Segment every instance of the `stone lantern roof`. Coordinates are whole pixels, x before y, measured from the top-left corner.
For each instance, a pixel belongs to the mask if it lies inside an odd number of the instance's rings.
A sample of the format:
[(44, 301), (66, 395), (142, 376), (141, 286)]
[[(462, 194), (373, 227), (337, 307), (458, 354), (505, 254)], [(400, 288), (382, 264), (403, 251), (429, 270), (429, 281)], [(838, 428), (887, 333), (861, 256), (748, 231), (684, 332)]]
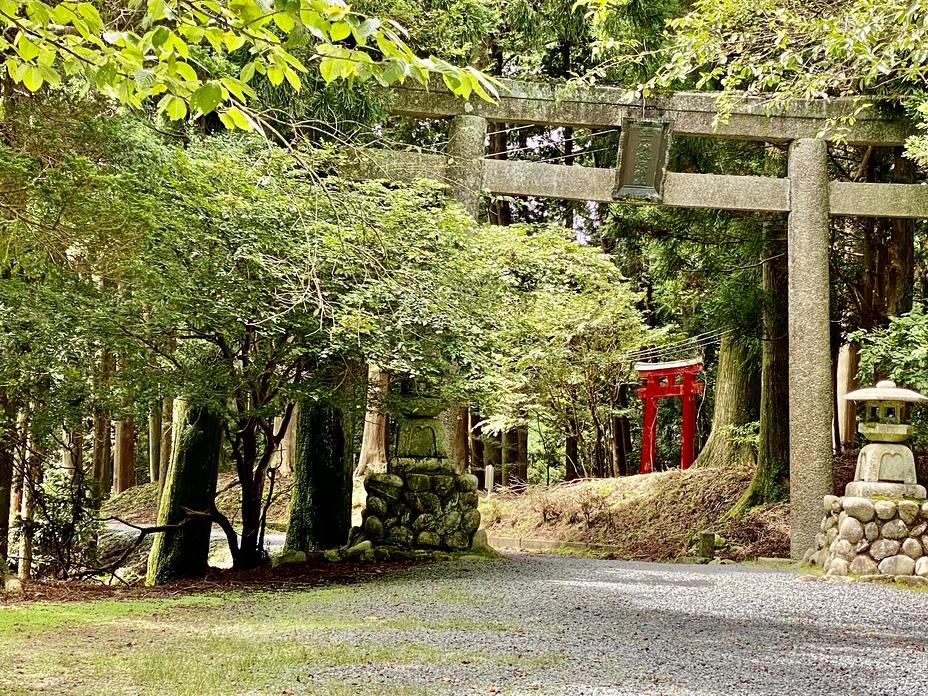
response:
[(923, 402), (928, 401), (927, 397), (913, 390), (897, 387), (894, 381), (888, 380), (882, 380), (873, 387), (860, 389), (847, 393), (844, 398), (850, 401), (885, 401), (908, 402)]

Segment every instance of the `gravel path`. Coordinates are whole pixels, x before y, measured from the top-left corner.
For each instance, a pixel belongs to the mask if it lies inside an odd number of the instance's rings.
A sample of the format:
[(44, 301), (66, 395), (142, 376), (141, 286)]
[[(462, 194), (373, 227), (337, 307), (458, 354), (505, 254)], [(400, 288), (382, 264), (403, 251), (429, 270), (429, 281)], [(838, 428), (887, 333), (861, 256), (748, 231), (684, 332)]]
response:
[[(877, 584), (824, 582), (787, 571), (755, 566), (687, 566), (592, 560), (551, 555), (507, 554), (503, 562), (466, 561), (416, 568), (357, 588), (341, 610), (357, 617), (390, 620), (392, 628), (311, 630), (314, 638), (344, 644), (347, 651), (372, 643), (407, 646), (408, 652), (427, 651), (430, 657), (384, 664), (358, 663), (328, 668), (313, 679), (336, 679), (355, 686), (357, 693), (377, 694), (379, 685), (408, 685), (410, 693), (443, 694), (486, 693), (564, 695), (674, 694), (911, 695), (928, 693), (928, 593)], [(402, 618), (409, 618), (409, 627), (395, 627)]]

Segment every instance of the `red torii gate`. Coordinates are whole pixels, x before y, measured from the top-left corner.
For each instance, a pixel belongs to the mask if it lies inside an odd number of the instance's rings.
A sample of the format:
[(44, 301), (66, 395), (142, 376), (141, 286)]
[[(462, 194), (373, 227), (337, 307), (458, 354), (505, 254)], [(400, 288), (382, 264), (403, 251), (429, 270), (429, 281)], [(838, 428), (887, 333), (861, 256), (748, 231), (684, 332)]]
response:
[(703, 392), (704, 384), (695, 380), (695, 375), (701, 371), (703, 362), (699, 359), (659, 363), (635, 363), (634, 368), (640, 377), (646, 379), (646, 385), (638, 391), (638, 396), (644, 400), (644, 414), (640, 473), (652, 473), (655, 453), (658, 399), (662, 397), (679, 396), (683, 398), (682, 428), (680, 463), (681, 469), (686, 469), (694, 462), (694, 445), (696, 410), (695, 405), (695, 396)]

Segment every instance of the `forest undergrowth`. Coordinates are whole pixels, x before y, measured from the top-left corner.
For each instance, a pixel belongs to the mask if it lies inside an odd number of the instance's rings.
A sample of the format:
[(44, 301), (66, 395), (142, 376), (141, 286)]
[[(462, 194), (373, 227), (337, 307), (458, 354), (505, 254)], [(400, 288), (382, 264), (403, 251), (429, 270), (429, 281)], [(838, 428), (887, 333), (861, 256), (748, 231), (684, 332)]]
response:
[(779, 503), (753, 508), (741, 516), (727, 520), (726, 515), (751, 482), (751, 468), (728, 467), (676, 470), (611, 479), (580, 479), (547, 487), (531, 487), (497, 494), (481, 504), (485, 527), (491, 536), (547, 539), (608, 545), (610, 549), (595, 554), (611, 558), (647, 561), (671, 561), (696, 555), (696, 542), (701, 531), (710, 530), (722, 537), (723, 545), (716, 550), (720, 558), (742, 561), (763, 557), (787, 558), (789, 554), (789, 503)]

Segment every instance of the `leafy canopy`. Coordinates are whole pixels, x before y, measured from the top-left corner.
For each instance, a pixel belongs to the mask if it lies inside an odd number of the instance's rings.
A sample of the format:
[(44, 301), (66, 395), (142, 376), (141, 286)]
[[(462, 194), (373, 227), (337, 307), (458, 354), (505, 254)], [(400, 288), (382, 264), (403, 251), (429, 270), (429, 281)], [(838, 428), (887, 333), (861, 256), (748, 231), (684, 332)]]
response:
[[(89, 2), (46, 3), (41, 0), (0, 0), (0, 70), (31, 92), (74, 76), (106, 95), (134, 108), (156, 98), (158, 110), (172, 120), (219, 111), (221, 120), (229, 128), (249, 129), (258, 126), (245, 105), (258, 96), (250, 84), (256, 74), (264, 75), (274, 85), (287, 84), (299, 91), (308, 68), (294, 53), (295, 48), (310, 47), (309, 55), (325, 82), (374, 80), (384, 86), (412, 78), (425, 84), (431, 72), (440, 73), (449, 89), (465, 98), (474, 93), (489, 101), (496, 93), (493, 81), (472, 68), (458, 68), (439, 58), (421, 58), (405, 43), (401, 26), (356, 13), (342, 0), (275, 0), (274, 4), (251, 0), (131, 0), (128, 6), (105, 7)], [(239, 73), (213, 78), (204, 67), (204, 51), (245, 57)]]

